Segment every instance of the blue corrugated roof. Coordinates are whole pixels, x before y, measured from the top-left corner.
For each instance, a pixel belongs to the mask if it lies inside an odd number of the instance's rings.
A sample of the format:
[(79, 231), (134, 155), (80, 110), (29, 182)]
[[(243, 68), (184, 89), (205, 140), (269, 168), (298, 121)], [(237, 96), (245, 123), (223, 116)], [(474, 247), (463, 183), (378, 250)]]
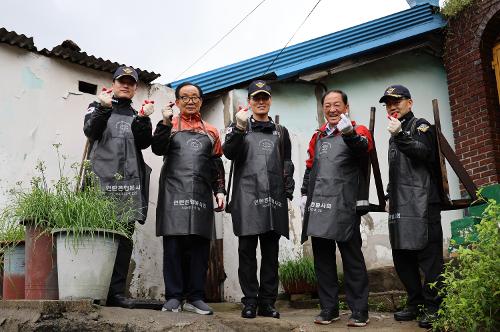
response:
[(214, 92), (233, 87), (260, 77), (269, 76), (275, 77), (280, 80), (302, 73), (325, 66), (332, 62), (398, 42), (445, 27), (446, 22), (439, 14), (435, 13), (435, 7), (428, 4), (423, 4), (409, 9), (343, 30), (307, 41), (288, 47), (282, 53), (269, 70), (266, 70), (280, 50), (275, 51), (187, 78), (167, 84), (173, 88), (185, 81), (190, 81), (201, 86), (205, 94)]

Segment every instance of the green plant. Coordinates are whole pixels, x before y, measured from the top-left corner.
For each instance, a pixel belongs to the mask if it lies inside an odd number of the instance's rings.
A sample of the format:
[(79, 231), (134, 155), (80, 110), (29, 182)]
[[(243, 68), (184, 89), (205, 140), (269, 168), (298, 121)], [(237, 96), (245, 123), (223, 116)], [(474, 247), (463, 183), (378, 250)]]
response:
[[(433, 329), (448, 331), (491, 331), (500, 328), (499, 319), (500, 311), (500, 235), (499, 231), (500, 225), (500, 204), (491, 198), (482, 216), (481, 223), (475, 226), (478, 232), (478, 241), (469, 247), (459, 247), (456, 258), (450, 262), (446, 264), (442, 282), (443, 286), (439, 292), (443, 299), (438, 319), (433, 325)], [(436, 287), (436, 283), (431, 286)]]
[(441, 7), (441, 12), (444, 16), (449, 17), (453, 17), (472, 4), (474, 0), (446, 0), (444, 3), (442, 9)]
[[(23, 225), (10, 218), (7, 214), (3, 212), (0, 216), (0, 257), (2, 257), (4, 253), (24, 240), (25, 236), (25, 230)], [(3, 263), (3, 260), (0, 260), (0, 267)]]
[(278, 273), (280, 280), (284, 286), (287, 285), (292, 285), (296, 284), (300, 282), (304, 282), (310, 285), (316, 285), (316, 277), (314, 269), (314, 263), (312, 257), (299, 257), (301, 258), (288, 260), (280, 264)]
[(10, 201), (7, 206), (3, 209), (2, 214), (4, 218), (15, 220), (19, 222), (30, 222), (44, 229), (48, 227), (48, 223), (49, 217), (52, 211), (54, 196), (47, 184), (45, 173), (46, 167), (43, 161), (39, 161), (35, 168), (39, 174), (31, 179), (29, 188), (22, 188), (22, 182), (17, 182), (15, 187), (9, 191), (10, 197)]

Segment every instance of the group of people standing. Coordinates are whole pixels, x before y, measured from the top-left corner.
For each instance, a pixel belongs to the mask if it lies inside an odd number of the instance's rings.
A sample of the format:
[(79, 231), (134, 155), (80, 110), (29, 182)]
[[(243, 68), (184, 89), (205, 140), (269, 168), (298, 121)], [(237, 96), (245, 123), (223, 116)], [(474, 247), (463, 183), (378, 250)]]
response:
[[(271, 88), (264, 80), (253, 81), (248, 88), (248, 106), (239, 110), (228, 128), (222, 145), (217, 129), (201, 118), (202, 88), (186, 81), (175, 89), (175, 104), (181, 113), (173, 117), (172, 103), (162, 109), (162, 117), (153, 134), (150, 116), (154, 110), (153, 102), (145, 102), (137, 113), (130, 103), (137, 89), (138, 75), (132, 67), (121, 67), (115, 72), (111, 89), (102, 91), (97, 102), (91, 104), (85, 117), (84, 132), (92, 143), (90, 158), (93, 170), (99, 178), (102, 189), (113, 195), (112, 187), (127, 185), (130, 190), (124, 196), (137, 207), (138, 214), (131, 224), (144, 222), (147, 211), (150, 169), (144, 162), (141, 151), (151, 146), (153, 152), (163, 158), (156, 213), (156, 235), (163, 237), (163, 269), (166, 302), (161, 310), (175, 312), (183, 310), (208, 315), (214, 312), (203, 300), (211, 240), (214, 236), (214, 211), (222, 211), (226, 205), (225, 174), (221, 155), (234, 162), (233, 192), (230, 203), (234, 234), (238, 237), (238, 276), (243, 296), (241, 317), (248, 318), (259, 316), (281, 318), (274, 305), (278, 294), (278, 257), (280, 236), (289, 237), (289, 213), (295, 185), (289, 132), (285, 127), (274, 122), (268, 114), (272, 103)], [(348, 322), (348, 326), (365, 326), (368, 322), (368, 276), (361, 248), (360, 219), (367, 212), (369, 171), (367, 167), (369, 153), (374, 147), (369, 129), (350, 120), (348, 97), (342, 90), (328, 90), (320, 100), (326, 122), (311, 138), (301, 192), (301, 207), (303, 218), (302, 242), (311, 237), (321, 310), (314, 323), (329, 324), (339, 319), (339, 290), (335, 255), (336, 245), (342, 257), (347, 303), (352, 313)], [(428, 122), (413, 115), (411, 93), (403, 86), (395, 85), (386, 89), (380, 101), (386, 105), (390, 131), (388, 204), (390, 241), (393, 249), (394, 266), (408, 293), (407, 307), (395, 314), (395, 320), (413, 320), (418, 317), (420, 326), (428, 328), (440, 305), (436, 288), (430, 288), (429, 284), (439, 280), (443, 262), (438, 187), (432, 170), (436, 161), (434, 134)], [(125, 297), (125, 283), (132, 251), (132, 240), (121, 239), (114, 268), (107, 304), (133, 308), (133, 300)], [(258, 279), (256, 251), (259, 242), (262, 260)], [(419, 269), (423, 271), (426, 280), (421, 284)]]

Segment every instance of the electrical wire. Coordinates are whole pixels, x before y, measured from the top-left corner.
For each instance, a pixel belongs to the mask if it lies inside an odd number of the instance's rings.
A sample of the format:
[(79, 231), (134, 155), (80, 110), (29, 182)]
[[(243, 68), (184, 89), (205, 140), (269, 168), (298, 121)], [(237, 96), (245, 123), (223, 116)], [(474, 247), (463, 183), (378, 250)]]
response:
[(267, 0), (262, 0), (260, 3), (247, 14), (233, 27), (225, 34), (213, 45), (208, 49), (198, 58), (186, 69), (178, 75), (177, 76), (174, 80), (175, 81), (190, 69), (196, 64), (204, 57), (221, 42), (244, 21), (260, 6)]
[(284, 50), (295, 36), (300, 29), (305, 23), (309, 17), (318, 5), (322, 0), (318, 0), (317, 2), (308, 14), (303, 21), (299, 26), (285, 45), (280, 51), (267, 68), (262, 74), (262, 75), (266, 74), (271, 67), (282, 53)]

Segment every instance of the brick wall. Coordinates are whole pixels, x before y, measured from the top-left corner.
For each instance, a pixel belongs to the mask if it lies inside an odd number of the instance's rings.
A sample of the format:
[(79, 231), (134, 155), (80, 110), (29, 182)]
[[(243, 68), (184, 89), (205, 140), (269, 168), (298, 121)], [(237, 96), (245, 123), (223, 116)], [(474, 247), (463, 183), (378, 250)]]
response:
[(474, 4), (449, 21), (446, 33), (444, 52), (444, 62), (447, 73), (449, 89), (451, 111), (456, 152), (476, 185), (480, 186), (500, 182), (500, 110), (495, 75), (491, 65), (492, 59), (492, 48), (496, 42), (500, 41), (500, 0), (476, 0)]

